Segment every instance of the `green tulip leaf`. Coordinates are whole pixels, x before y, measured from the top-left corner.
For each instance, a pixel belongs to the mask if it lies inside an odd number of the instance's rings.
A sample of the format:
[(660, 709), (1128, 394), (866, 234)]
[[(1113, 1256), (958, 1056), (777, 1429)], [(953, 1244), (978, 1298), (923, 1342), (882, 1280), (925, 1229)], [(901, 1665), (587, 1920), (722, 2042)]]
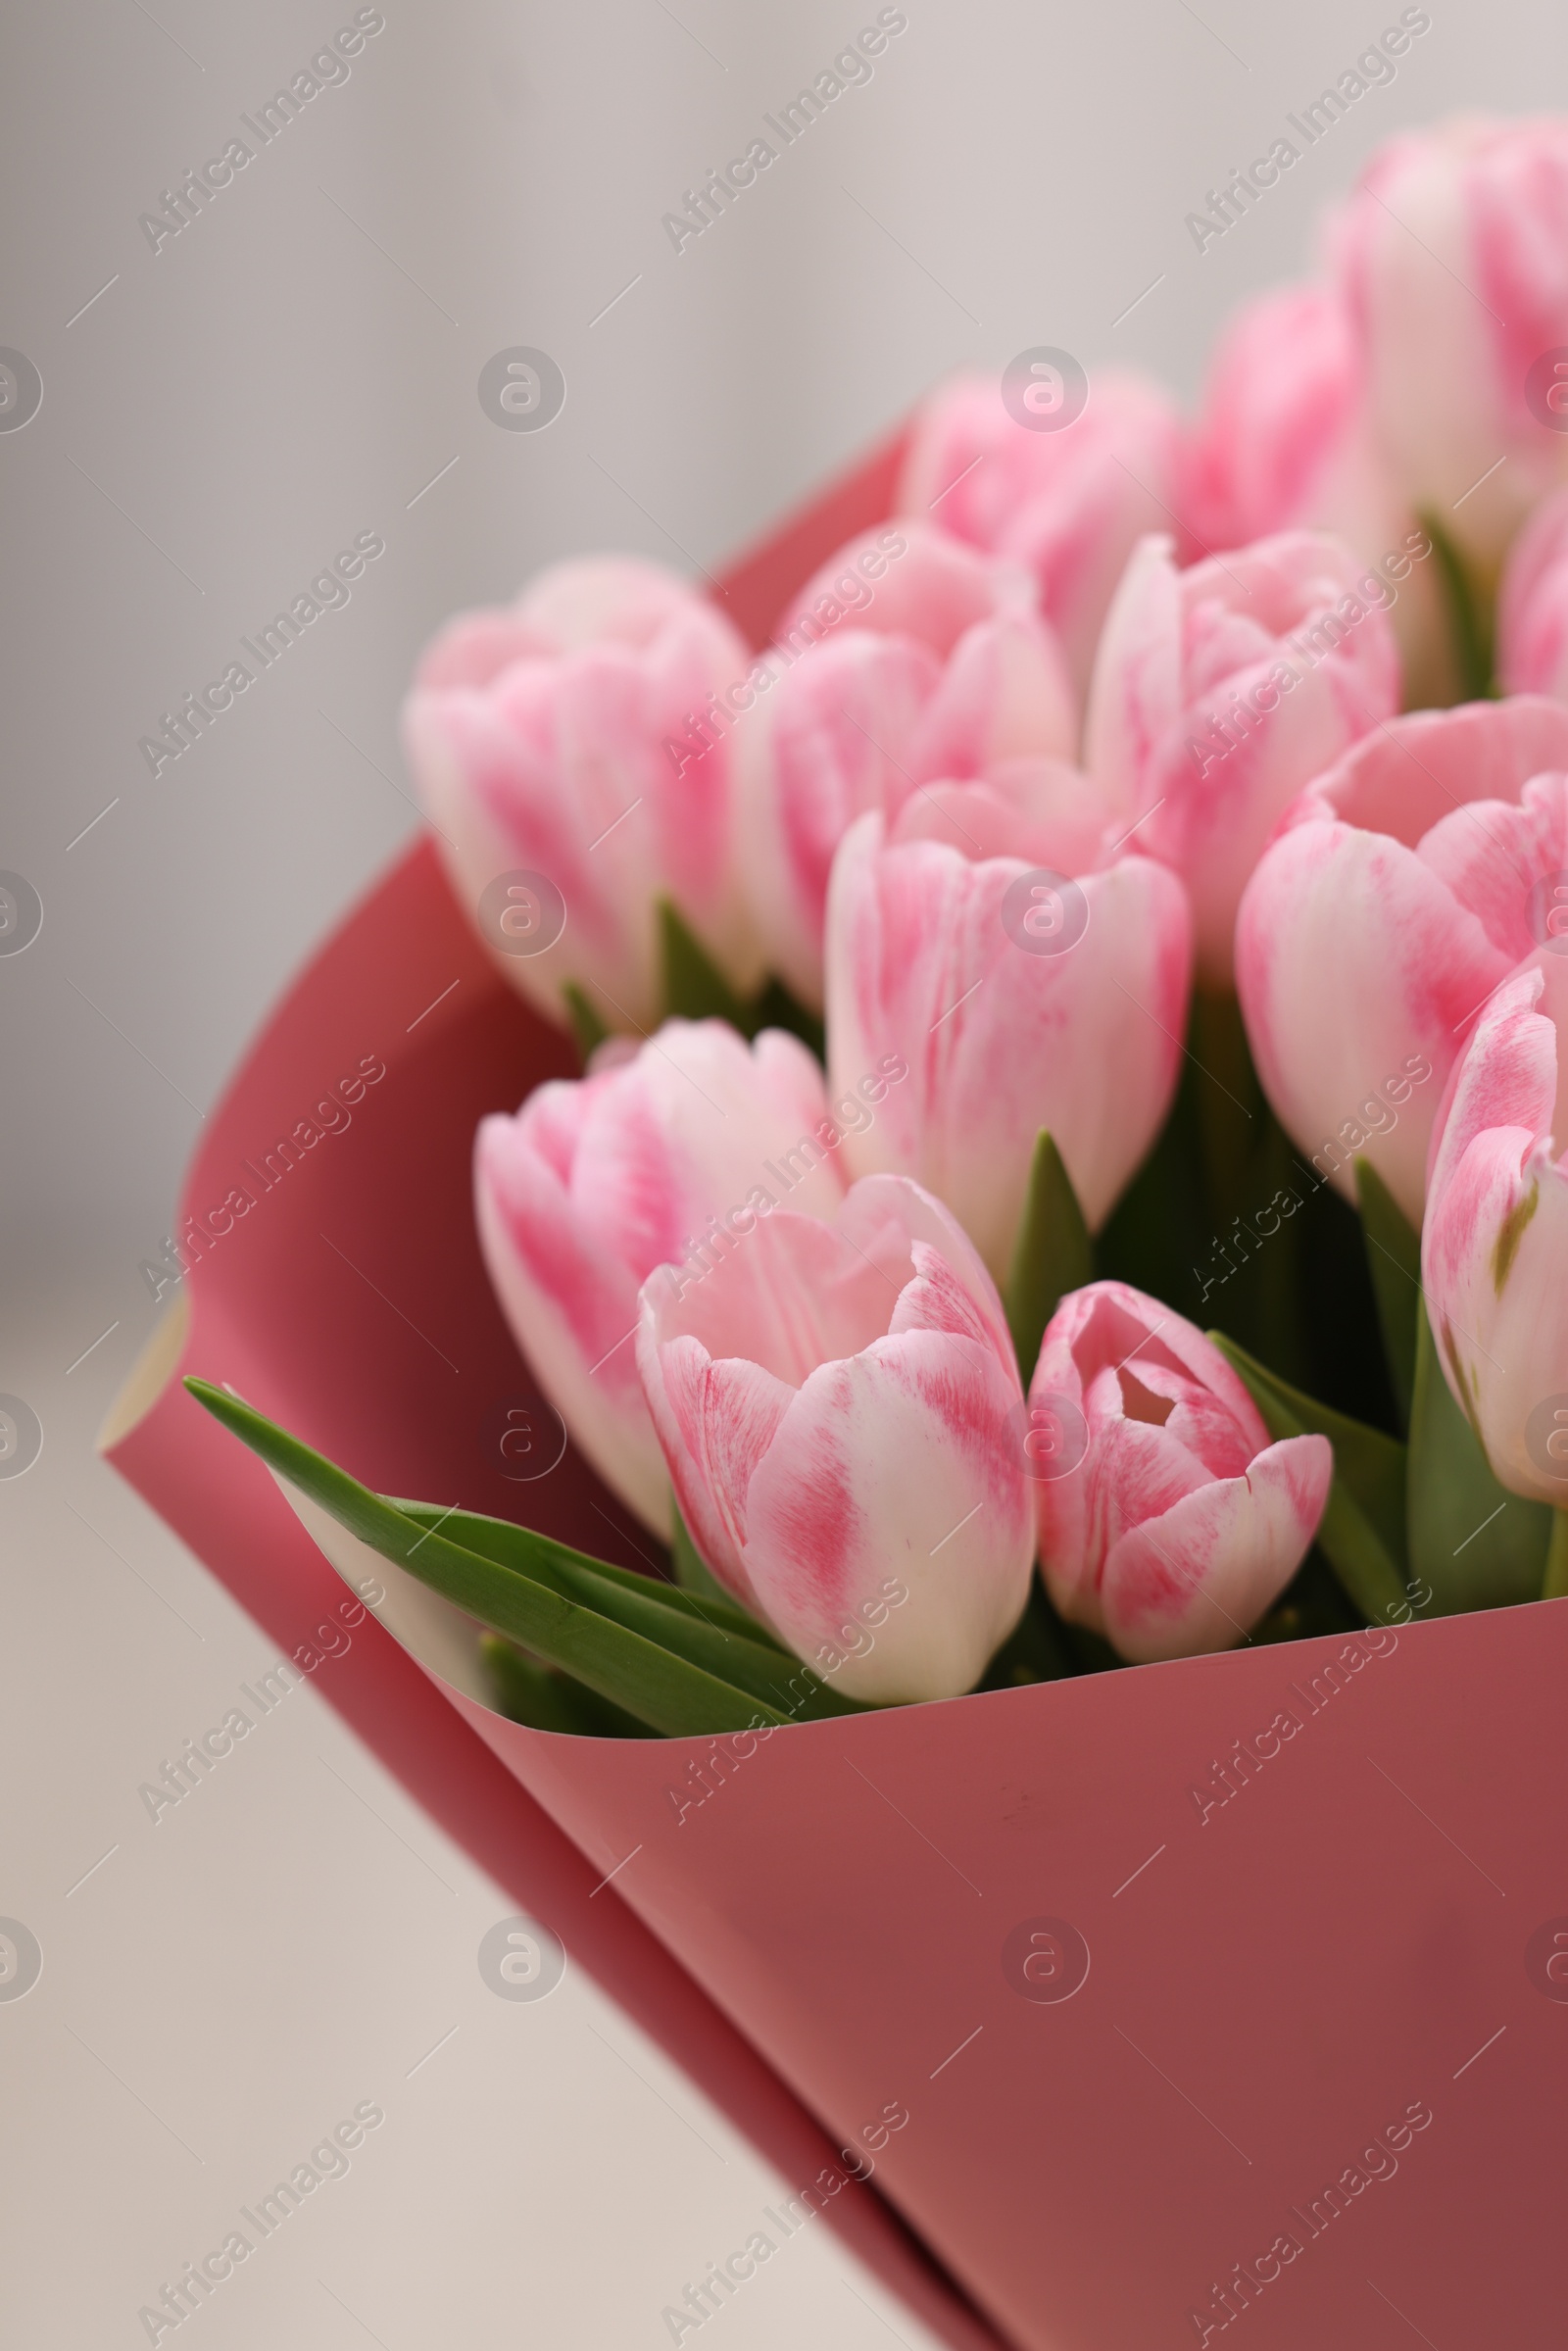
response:
[(748, 1037), (755, 1032), (746, 1006), (669, 899), (661, 899), (658, 909), (665, 1016), (697, 1020), (717, 1016)]
[(790, 1674), (790, 1661), (776, 1650), (694, 1619), (651, 1581), (646, 1594), (632, 1591), (617, 1572), (535, 1535), (528, 1552), (534, 1572), (526, 1573), (454, 1541), (438, 1511), (427, 1528), (224, 1391), (190, 1377), (184, 1383), (198, 1401), (274, 1470), (363, 1542), (489, 1627), (666, 1736), (711, 1735), (804, 1718), (810, 1713), (849, 1711), (803, 1665)]
[(1377, 1171), (1364, 1155), (1354, 1161), (1358, 1204), (1369, 1272), (1391, 1379), (1405, 1426), (1409, 1425), (1414, 1393), (1418, 1323), (1421, 1311), (1420, 1238), (1402, 1214)]
[(1433, 1591), (1438, 1611), (1449, 1614), (1542, 1597), (1552, 1518), (1551, 1506), (1510, 1493), (1494, 1477), (1474, 1428), (1452, 1395), (1441, 1365), (1425, 1309), (1419, 1318), (1409, 1451), (1408, 1501), (1410, 1567)]
[(1045, 1330), (1062, 1297), (1094, 1280), (1094, 1249), (1072, 1184), (1053, 1137), (1043, 1128), (1037, 1137), (1023, 1217), (1017, 1233), (1006, 1290), (1005, 1308), (1022, 1381), (1027, 1390), (1035, 1370)]
[[(582, 1554), (516, 1523), (391, 1496), (392, 1506), (422, 1528), (443, 1527), (453, 1541), (500, 1564), (553, 1585), (572, 1597), (585, 1596), (573, 1579), (579, 1569), (641, 1598), (651, 1598), (669, 1610), (718, 1626), (745, 1639), (763, 1641), (790, 1655), (768, 1631), (714, 1585), (709, 1595)], [(602, 1593), (591, 1596), (590, 1604), (601, 1605)]]
[(1405, 1448), (1394, 1439), (1337, 1412), (1278, 1380), (1218, 1330), (1208, 1334), (1248, 1388), (1269, 1433), (1276, 1442), (1312, 1432), (1328, 1438), (1334, 1449), (1334, 1476), (1316, 1542), (1349, 1595), (1369, 1622), (1404, 1621), (1410, 1610), (1403, 1571), (1403, 1497)]
[(574, 981), (564, 984), (563, 992), (568, 1017), (580, 1057), (585, 1067), (596, 1048), (609, 1037), (611, 1031), (581, 986)]
[(643, 1738), (648, 1734), (645, 1723), (601, 1697), (573, 1678), (538, 1662), (502, 1636), (488, 1632), (481, 1636), (480, 1651), (490, 1679), (497, 1710), (513, 1721), (535, 1729), (575, 1736)]

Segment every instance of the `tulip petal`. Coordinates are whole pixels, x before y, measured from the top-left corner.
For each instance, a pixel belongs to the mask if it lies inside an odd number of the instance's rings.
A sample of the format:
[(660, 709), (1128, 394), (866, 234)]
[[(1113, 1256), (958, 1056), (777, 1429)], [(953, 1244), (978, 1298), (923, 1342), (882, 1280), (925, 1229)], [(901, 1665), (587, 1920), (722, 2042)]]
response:
[(1326, 1503), (1332, 1473), (1332, 1446), (1320, 1436), (1307, 1436), (1277, 1443), (1258, 1454), (1241, 1477), (1209, 1483), (1180, 1498), (1168, 1511), (1125, 1533), (1106, 1556), (1102, 1592), (1106, 1635), (1119, 1654), (1133, 1663), (1196, 1654), (1236, 1645), (1290, 1582), (1304, 1555)]
[(869, 1645), (831, 1673), (832, 1687), (858, 1698), (882, 1701), (952, 1696), (971, 1688), (1016, 1621), (1027, 1595), (1034, 1536), (1008, 1424), (1012, 1396), (1001, 1365), (986, 1347), (932, 1331), (911, 1331), (877, 1344), (853, 1360), (826, 1364), (808, 1380), (754, 1477), (748, 1503), (748, 1566), (764, 1615), (814, 1665), (819, 1646), (841, 1647), (856, 1616), (901, 1588), (906, 1593), (870, 1632)]
[(1442, 1089), (1465, 1022), (1507, 967), (1474, 916), (1463, 908), (1420, 857), (1386, 835), (1314, 820), (1285, 831), (1263, 857), (1241, 902), (1236, 937), (1238, 991), (1260, 1082), (1282, 1125), (1318, 1170), (1354, 1203), (1354, 1156), (1364, 1151), (1412, 1225), (1422, 1217), (1428, 1141)]

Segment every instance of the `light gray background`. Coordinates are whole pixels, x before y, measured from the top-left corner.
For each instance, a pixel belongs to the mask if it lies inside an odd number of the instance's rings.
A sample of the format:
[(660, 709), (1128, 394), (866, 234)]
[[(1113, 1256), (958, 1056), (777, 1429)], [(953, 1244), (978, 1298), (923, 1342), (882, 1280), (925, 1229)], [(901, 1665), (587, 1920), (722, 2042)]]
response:
[[(484, 1929), (511, 1906), (413, 1807), (309, 1686), (156, 1831), (135, 1788), (270, 1657), (264, 1638), (91, 1453), (91, 1435), (155, 1317), (136, 1266), (164, 1235), (202, 1113), (292, 967), (412, 829), (394, 714), (417, 648), (450, 610), (506, 596), (547, 559), (613, 545), (710, 568), (949, 370), (1044, 343), (1153, 369), (1191, 395), (1215, 327), (1243, 294), (1306, 265), (1316, 216), (1387, 132), (1463, 103), (1511, 111), (1568, 103), (1568, 22), (1558, 4), (1432, 0), (1433, 29), (1235, 230), (1199, 257), (1182, 219), (1398, 14), (1359, 0), (1287, 12), (1261, 0), (907, 0), (908, 30), (713, 229), (676, 256), (660, 219), (872, 19), (846, 1), (581, 0), (573, 7), (385, 0), (386, 30), (187, 230), (154, 256), (136, 220), (353, 15), (322, 0), (222, 7), (214, 0), (71, 0), (13, 14), (0, 100), (6, 264), (0, 333), (42, 370), (42, 412), (0, 444), (7, 598), (1, 866), (24, 872), (45, 902), (41, 937), (0, 966), (0, 1389), (27, 1397), (47, 1431), (38, 1465), (0, 1490), (5, 1616), (0, 1655), (1, 1911), (26, 1920), (47, 1953), (39, 1986), (0, 2012), (0, 2327), (15, 2351), (144, 2341), (135, 2309), (361, 2098), (389, 2117), (334, 2182), (201, 2312), (208, 2347), (659, 2344), (661, 2307), (786, 2186), (580, 1974), (538, 2008), (493, 2000), (472, 1964)], [(731, 2347), (930, 2340), (825, 2233), (808, 2232), (711, 2323)], [(158, 782), (136, 740), (363, 528), (385, 535), (386, 556)], [(484, 360), (516, 343), (545, 347), (566, 373), (566, 409), (544, 434), (502, 433), (474, 397)]]

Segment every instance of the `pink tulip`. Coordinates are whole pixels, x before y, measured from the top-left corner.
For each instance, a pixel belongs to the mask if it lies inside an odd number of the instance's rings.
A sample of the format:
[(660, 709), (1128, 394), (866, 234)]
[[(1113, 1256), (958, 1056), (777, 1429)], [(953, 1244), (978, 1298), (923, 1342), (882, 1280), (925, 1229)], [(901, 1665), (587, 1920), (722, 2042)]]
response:
[(1333, 1471), (1332, 1447), (1318, 1434), (1273, 1443), (1244, 1385), (1205, 1336), (1168, 1307), (1124, 1284), (1102, 1280), (1063, 1298), (1047, 1330), (1028, 1399), (1043, 1575), (1058, 1613), (1104, 1636), (1124, 1660), (1145, 1662), (1227, 1648), (1239, 1642), (1295, 1575), (1323, 1515)]
[[(471, 613), (451, 624), (425, 654), (403, 718), (407, 755), (459, 894), (510, 981), (550, 1019), (564, 1020), (565, 986), (580, 987), (607, 1027), (645, 1030), (661, 1009), (657, 901), (667, 896), (736, 986), (750, 989), (761, 975), (737, 877), (735, 751), (728, 721), (714, 722), (708, 704), (745, 680), (755, 661), (729, 622), (671, 574), (628, 558), (565, 563), (543, 574), (511, 611)], [(519, 882), (508, 902), (504, 880), (542, 875), (544, 886)]]
[(901, 513), (936, 523), (970, 546), (1023, 564), (1037, 581), (1041, 611), (1058, 634), (1080, 694), (1086, 690), (1100, 630), (1119, 577), (1139, 536), (1169, 526), (1175, 500), (1181, 426), (1168, 394), (1138, 376), (1112, 371), (1095, 378), (1085, 410), (1060, 430), (1035, 430), (1020, 424), (1004, 404), (996, 378), (960, 377), (932, 395), (915, 420), (899, 493)]
[(1192, 896), (1200, 985), (1218, 990), (1231, 985), (1234, 920), (1242, 891), (1274, 825), (1295, 795), (1352, 743), (1398, 708), (1398, 659), (1385, 610), (1393, 593), (1381, 579), (1364, 576), (1339, 542), (1305, 533), (1288, 533), (1177, 572), (1168, 539), (1145, 539), (1130, 563), (1104, 629), (1091, 697), (1087, 764), (1111, 801), (1122, 807), (1140, 849), (1179, 871)]
[(1563, 1507), (1568, 1501), (1568, 1090), (1561, 1083), (1568, 1056), (1568, 959), (1558, 950), (1568, 939), (1545, 948), (1491, 997), (1462, 1054), (1434, 1138), (1429, 1209), (1422, 1249), (1423, 1284), (1440, 1356), (1450, 1390), (1471, 1420), (1497, 1480), (1514, 1492)]
[(1541, 942), (1550, 910), (1532, 898), (1538, 884), (1568, 865), (1568, 780), (1558, 770), (1568, 769), (1568, 710), (1535, 697), (1404, 716), (1367, 738), (1299, 796), (1246, 890), (1237, 925), (1237, 986), (1260, 1081), (1284, 1128), (1348, 1200), (1355, 1200), (1353, 1157), (1364, 1151), (1412, 1224), (1421, 1223), (1429, 1139), (1441, 1093), (1467, 1024), (1493, 987)]
[(1470, 115), (1390, 140), (1374, 157), (1332, 231), (1339, 275), (1356, 323), (1374, 427), (1407, 503), (1434, 515), (1486, 572), (1495, 565), (1519, 521), (1547, 487), (1568, 474), (1568, 438), (1544, 421), (1543, 404), (1551, 391), (1568, 400), (1568, 374), (1551, 375), (1550, 353), (1568, 343), (1568, 119), (1501, 120)]
[(791, 663), (771, 689), (751, 743), (745, 836), (748, 875), (758, 927), (770, 966), (809, 1004), (821, 1005), (823, 915), (833, 855), (851, 821), (869, 808), (893, 812), (933, 778), (970, 777), (1013, 757), (1068, 755), (1077, 734), (1073, 698), (1054, 636), (1035, 612), (1032, 586), (1021, 572), (981, 558), (928, 526), (909, 523), (855, 541), (808, 584), (775, 635), (774, 664)]
[(1450, 703), (1458, 689), (1454, 652), (1436, 564), (1410, 559), (1427, 542), (1375, 445), (1367, 420), (1359, 353), (1346, 306), (1334, 290), (1312, 283), (1273, 289), (1245, 303), (1220, 337), (1208, 373), (1200, 416), (1189, 444), (1179, 503), (1184, 530), (1203, 555), (1218, 554), (1294, 527), (1325, 531), (1343, 540), (1364, 563), (1398, 587), (1390, 608), (1411, 705)]
[(1027, 1596), (1035, 1538), (1020, 1443), (1023, 1397), (1000, 1298), (969, 1242), (948, 1209), (910, 1182), (881, 1176), (856, 1184), (831, 1226), (781, 1208), (757, 1216), (705, 1277), (657, 1271), (643, 1287), (638, 1364), (682, 1513), (713, 1575), (844, 1694), (869, 1701), (935, 1699), (968, 1690), (1018, 1619)]
[(1350, 323), (1343, 304), (1329, 288), (1303, 284), (1275, 288), (1247, 302), (1229, 321), (1215, 347), (1183, 471), (1182, 518), (1204, 554), (1241, 548), (1288, 527), (1324, 525), (1357, 422), (1361, 374)]
[(1568, 706), (1568, 490), (1546, 501), (1530, 520), (1511, 549), (1503, 576), (1498, 605), (1498, 678), (1509, 694), (1543, 694)]
[(1057, 768), (1016, 774), (1010, 801), (995, 784), (934, 787), (932, 798), (910, 800), (891, 830), (877, 813), (858, 820), (840, 849), (830, 893), (827, 953), (829, 1059), (836, 1089), (891, 1052), (908, 1063), (910, 1077), (872, 1127), (845, 1144), (854, 1174), (887, 1170), (915, 1177), (952, 1206), (997, 1278), (1005, 1277), (1025, 1199), (1038, 1130), (1051, 1129), (1091, 1228), (1099, 1229), (1157, 1135), (1175, 1090), (1191, 975), (1191, 925), (1183, 887), (1167, 870), (1134, 854), (1107, 863), (1082, 853), (1104, 818), (1082, 777), (1076, 802)]
[(763, 1032), (750, 1049), (723, 1022), (671, 1020), (634, 1053), (621, 1043), (602, 1049), (589, 1077), (538, 1086), (514, 1117), (491, 1115), (479, 1126), (475, 1151), (476, 1218), (486, 1266), (514, 1336), (575, 1442), (609, 1485), (662, 1537), (669, 1529), (667, 1479), (638, 1383), (633, 1345), (639, 1288), (652, 1270), (710, 1245), (713, 1228), (744, 1214), (760, 1188), (789, 1199), (801, 1214), (832, 1215), (849, 1182), (834, 1141), (847, 1117), (866, 1115), (862, 1101), (830, 1119), (820, 1069), (808, 1050), (783, 1032)]

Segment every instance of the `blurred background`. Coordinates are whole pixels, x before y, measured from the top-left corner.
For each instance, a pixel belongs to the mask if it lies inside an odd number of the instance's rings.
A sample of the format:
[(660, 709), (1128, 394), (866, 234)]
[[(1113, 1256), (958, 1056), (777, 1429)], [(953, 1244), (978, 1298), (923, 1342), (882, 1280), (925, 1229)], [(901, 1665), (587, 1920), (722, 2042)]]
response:
[[(1191, 400), (1215, 329), (1246, 293), (1309, 265), (1318, 214), (1393, 130), (1461, 106), (1515, 112), (1568, 103), (1568, 19), (1546, 0), (1430, 7), (1431, 28), (1233, 231), (1199, 253), (1183, 220), (1399, 15), (1351, 0), (1288, 13), (1253, 0), (906, 1), (878, 58), (714, 224), (677, 249), (662, 220), (817, 75), (878, 11), (842, 0), (612, 0), (216, 6), (212, 0), (71, 0), (12, 17), (0, 108), (5, 219), (0, 484), (8, 572), (2, 867), (37, 893), (42, 930), (0, 963), (0, 1390), (37, 1414), (44, 1447), (25, 1477), (0, 1479), (0, 1761), (5, 1787), (0, 1910), (37, 1935), (45, 1969), (24, 2000), (0, 1999), (4, 2339), (18, 2351), (148, 2340), (137, 2309), (222, 2236), (219, 2222), (365, 2099), (390, 2114), (327, 2195), (200, 2315), (209, 2347), (667, 2342), (662, 2308), (746, 2231), (783, 2183), (703, 2096), (579, 1974), (537, 2007), (489, 2000), (473, 1953), (509, 1902), (429, 1824), (310, 1687), (191, 1814), (152, 1829), (135, 1789), (270, 1660), (264, 1638), (92, 1452), (92, 1435), (159, 1313), (148, 1283), (204, 1113), (289, 974), (416, 826), (395, 717), (417, 650), (454, 608), (503, 599), (552, 558), (612, 547), (709, 571), (892, 424), (935, 378), (1044, 344), (1158, 374)], [(815, 2231), (721, 2316), (731, 2347), (934, 2340), (840, 2244)], [(140, 743), (361, 533), (385, 552), (199, 740), (153, 774)], [(545, 430), (510, 430), (479, 394), (486, 364), (518, 346), (549, 355), (565, 402)], [(245, 125), (342, 30), (350, 64), (263, 138)], [(172, 234), (181, 178), (239, 136), (252, 160)]]

